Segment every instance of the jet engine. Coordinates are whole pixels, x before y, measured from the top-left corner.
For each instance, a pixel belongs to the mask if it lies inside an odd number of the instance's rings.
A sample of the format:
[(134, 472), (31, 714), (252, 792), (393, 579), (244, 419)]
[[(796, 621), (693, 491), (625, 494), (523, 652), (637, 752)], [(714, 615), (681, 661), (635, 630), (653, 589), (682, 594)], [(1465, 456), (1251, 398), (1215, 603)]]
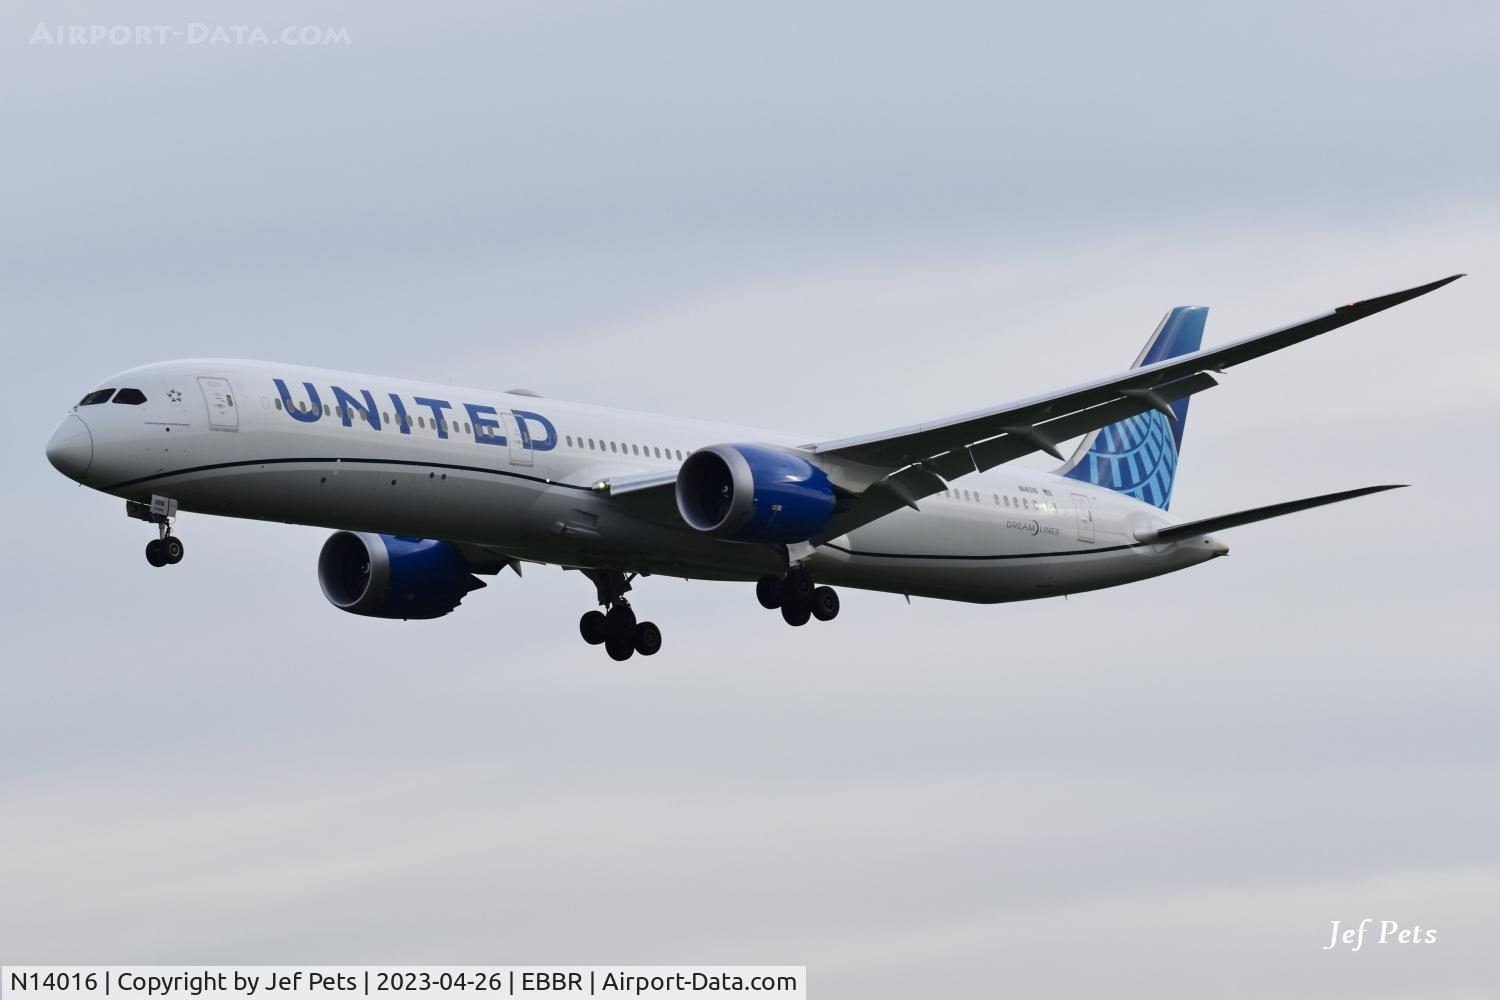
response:
[(694, 529), (717, 537), (744, 542), (797, 542), (811, 539), (829, 522), (838, 499), (825, 472), (795, 453), (761, 445), (723, 444), (697, 449), (685, 460), (676, 479), (676, 501), (681, 516)]
[(360, 532), (338, 531), (324, 543), (318, 559), (318, 578), (326, 599), (335, 606), (350, 613), (390, 619), (427, 619), (440, 617), (454, 610), (468, 593), (486, 585), (471, 573), (469, 564), (455, 546), (448, 542)]

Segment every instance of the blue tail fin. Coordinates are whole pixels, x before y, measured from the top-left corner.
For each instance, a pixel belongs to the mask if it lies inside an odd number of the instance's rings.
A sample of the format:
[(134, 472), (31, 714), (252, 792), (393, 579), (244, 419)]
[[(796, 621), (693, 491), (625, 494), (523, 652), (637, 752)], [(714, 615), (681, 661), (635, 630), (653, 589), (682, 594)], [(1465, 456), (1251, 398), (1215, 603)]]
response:
[[(1073, 456), (1058, 471), (1061, 475), (1124, 493), (1160, 508), (1168, 509), (1181, 446), (1190, 397), (1184, 397), (1170, 404), (1174, 417), (1170, 420), (1163, 413), (1152, 410), (1108, 426), (1085, 437)], [(1140, 367), (1199, 350), (1207, 314), (1207, 307), (1177, 307), (1166, 315), (1132, 367)]]

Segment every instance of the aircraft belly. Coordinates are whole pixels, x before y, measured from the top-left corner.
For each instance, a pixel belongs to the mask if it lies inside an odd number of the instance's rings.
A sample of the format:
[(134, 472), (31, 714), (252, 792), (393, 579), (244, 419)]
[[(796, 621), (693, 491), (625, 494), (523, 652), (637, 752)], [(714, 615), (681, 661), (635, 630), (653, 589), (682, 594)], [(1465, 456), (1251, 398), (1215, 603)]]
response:
[(207, 471), (141, 486), (141, 500), (154, 491), (171, 495), (185, 511), (488, 545), (518, 558), (569, 566), (597, 566), (704, 578), (749, 580), (784, 568), (783, 556), (772, 547), (720, 541), (688, 530), (646, 522), (586, 490), (519, 477), (460, 471), (409, 471), (409, 467), (344, 462), (317, 464), (259, 464)]
[(1008, 517), (989, 511), (900, 511), (833, 542), (835, 557), (816, 558), (811, 568), (817, 579), (832, 584), (959, 601), (994, 603), (1034, 599), (1122, 585), (1183, 567), (1175, 552), (1162, 547), (1140, 546), (1124, 533), (1122, 524), (1101, 518), (1092, 543), (1079, 541), (1069, 512), (1055, 517)]

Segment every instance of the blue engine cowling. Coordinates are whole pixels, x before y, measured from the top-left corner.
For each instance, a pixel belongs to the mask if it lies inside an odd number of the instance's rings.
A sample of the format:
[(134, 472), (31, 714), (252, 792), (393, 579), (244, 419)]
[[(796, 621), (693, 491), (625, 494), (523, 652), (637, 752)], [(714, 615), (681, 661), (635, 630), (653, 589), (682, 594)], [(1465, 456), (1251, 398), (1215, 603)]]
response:
[(323, 546), (318, 559), (318, 576), (324, 595), (334, 606), (351, 613), (391, 619), (429, 619), (444, 616), (456, 608), (466, 594), (486, 585), (471, 573), (469, 565), (457, 548), (448, 542), (341, 530), (330, 537)]
[(699, 531), (735, 541), (789, 543), (809, 540), (824, 528), (833, 513), (838, 498), (825, 472), (796, 454), (766, 446), (737, 444), (711, 446), (694, 451), (682, 465), (676, 480), (676, 499), (680, 514), (689, 525)]

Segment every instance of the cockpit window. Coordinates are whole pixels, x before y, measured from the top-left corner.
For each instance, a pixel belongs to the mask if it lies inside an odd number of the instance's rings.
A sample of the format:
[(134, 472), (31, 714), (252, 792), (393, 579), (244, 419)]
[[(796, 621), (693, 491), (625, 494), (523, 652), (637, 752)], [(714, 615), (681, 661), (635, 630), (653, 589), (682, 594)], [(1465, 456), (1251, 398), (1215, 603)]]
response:
[(84, 396), (78, 405), (82, 406), (99, 404), (107, 402), (115, 390), (112, 387), (94, 391)]
[(135, 388), (121, 388), (115, 396), (113, 402), (117, 404), (139, 405), (146, 402), (146, 397), (142, 391)]

